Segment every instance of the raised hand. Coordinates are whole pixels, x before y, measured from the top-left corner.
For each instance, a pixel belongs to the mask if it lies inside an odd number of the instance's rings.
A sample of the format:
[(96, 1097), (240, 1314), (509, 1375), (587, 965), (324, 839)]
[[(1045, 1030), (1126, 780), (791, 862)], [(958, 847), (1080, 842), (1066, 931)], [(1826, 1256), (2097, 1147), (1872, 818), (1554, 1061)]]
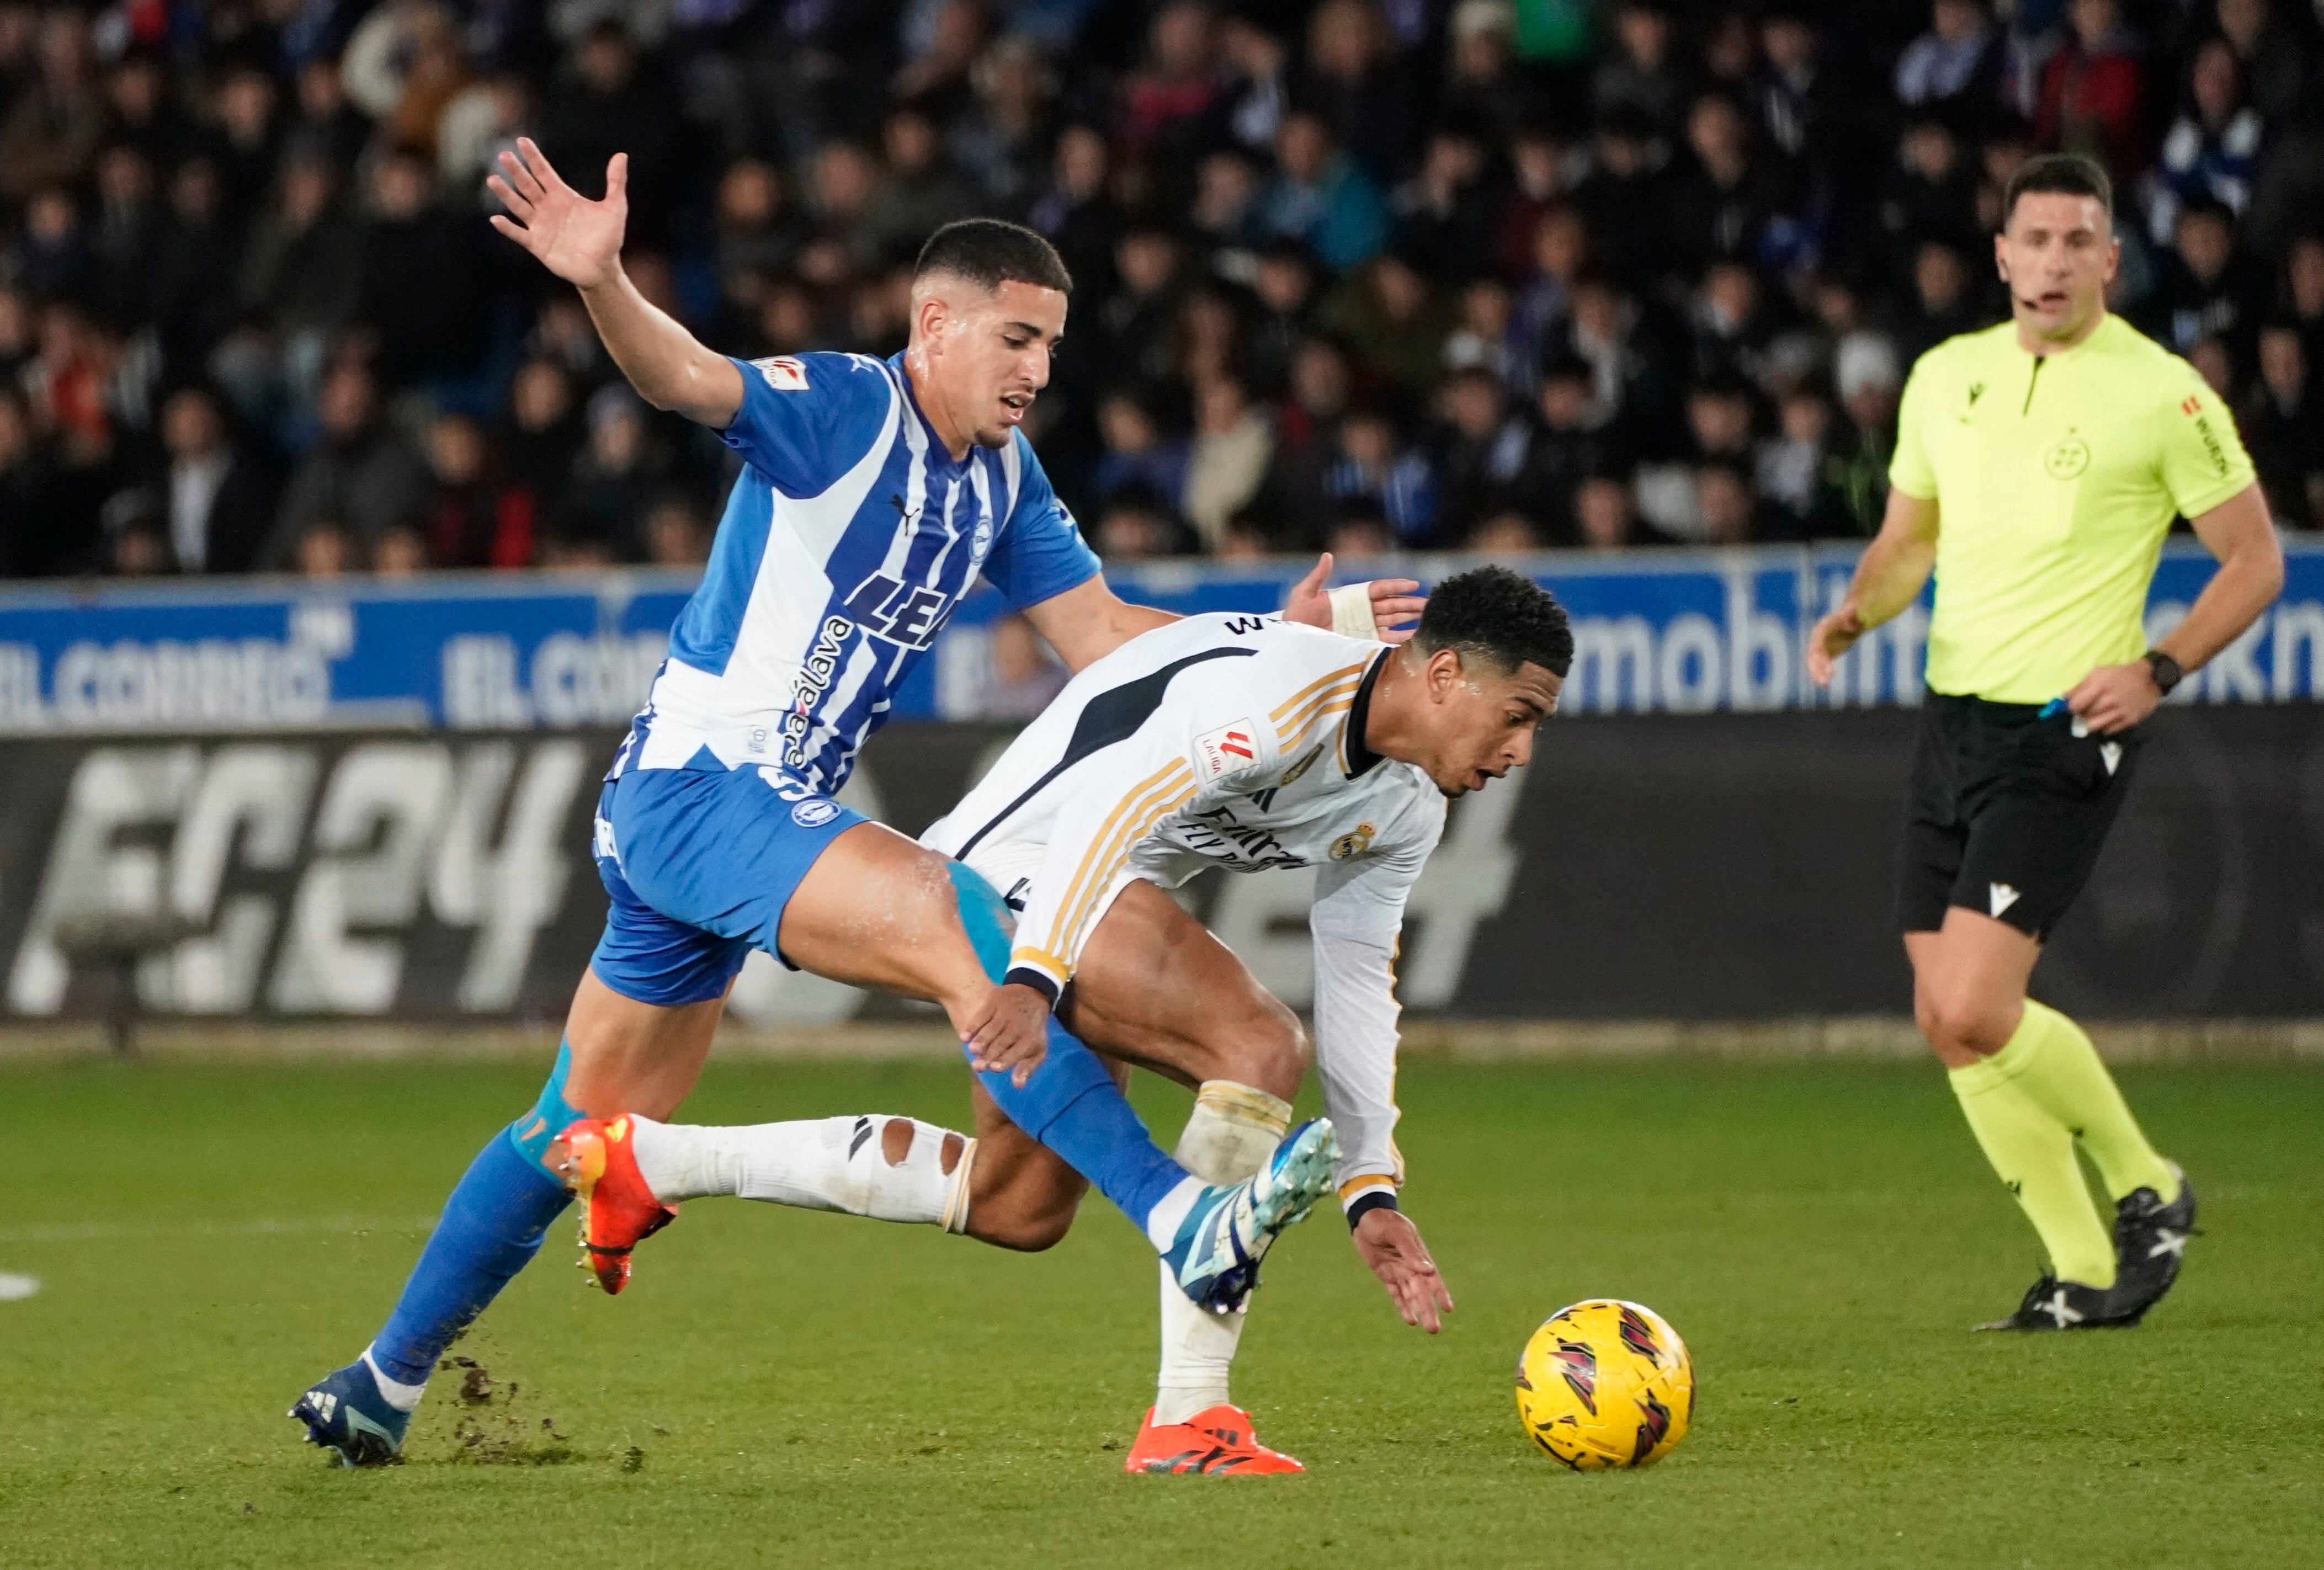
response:
[[(1366, 586), (1376, 640), (1393, 644), (1410, 640), (1414, 627), (1391, 627), (1390, 623), (1417, 619), (1426, 601), (1416, 593), (1421, 586), (1413, 579), (1373, 579)], [(1324, 586), (1334, 563), (1331, 553), (1323, 553), (1314, 568), (1290, 590), (1282, 614), (1288, 621), (1333, 631), (1334, 622), (1330, 593)]]
[(498, 231), (530, 252), (553, 273), (586, 291), (601, 286), (616, 275), (626, 222), (626, 153), (615, 153), (607, 163), (605, 198), (593, 201), (579, 195), (563, 180), (531, 138), (520, 138), (514, 153), (503, 150), (497, 158), (502, 172), (488, 177), (487, 187), (514, 217), (493, 215), (490, 221)]

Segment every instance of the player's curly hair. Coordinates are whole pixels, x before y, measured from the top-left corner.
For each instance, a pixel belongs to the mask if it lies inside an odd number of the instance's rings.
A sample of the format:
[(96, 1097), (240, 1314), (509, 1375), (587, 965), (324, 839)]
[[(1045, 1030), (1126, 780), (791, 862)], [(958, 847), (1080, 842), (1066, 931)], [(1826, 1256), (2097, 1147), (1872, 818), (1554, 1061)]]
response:
[(1070, 294), (1074, 287), (1071, 276), (1057, 250), (1040, 234), (1013, 223), (989, 217), (972, 217), (951, 222), (936, 230), (921, 249), (915, 268), (915, 279), (941, 272), (966, 280), (990, 291), (1009, 282), (1025, 282)]
[(1428, 653), (1445, 649), (1484, 656), (1511, 673), (1526, 663), (1535, 664), (1563, 679), (1571, 668), (1575, 643), (1566, 611), (1547, 589), (1507, 568), (1487, 565), (1449, 577), (1431, 589), (1414, 642)]

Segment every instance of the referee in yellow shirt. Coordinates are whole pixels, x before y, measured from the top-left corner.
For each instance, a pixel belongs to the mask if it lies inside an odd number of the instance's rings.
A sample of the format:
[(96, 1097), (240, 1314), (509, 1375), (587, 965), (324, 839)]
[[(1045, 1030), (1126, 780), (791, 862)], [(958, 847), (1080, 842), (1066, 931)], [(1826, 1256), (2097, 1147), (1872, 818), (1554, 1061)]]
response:
[[(2042, 943), (2083, 886), (2135, 771), (2145, 721), (2170, 689), (2249, 627), (2280, 591), (2283, 564), (2265, 506), (2229, 413), (2191, 367), (2107, 312), (2104, 294), (2118, 266), (2107, 175), (2086, 158), (2059, 154), (2029, 160), (2007, 182), (1995, 256), (2012, 300), (2012, 320), (1935, 346), (1914, 365), (1903, 397), (1886, 513), (1840, 606), (1811, 632), (1808, 670), (1820, 685), (1862, 633), (1906, 607), (1935, 571), (1924, 707), (1903, 838), (1898, 919), (1914, 975), (1914, 1012), (1987, 1155), (2040, 1234), (2051, 1264), (2000, 1328), (2059, 1329), (2134, 1324), (2174, 1282), (2196, 1211), (2192, 1187), (2151, 1147), (2086, 1035), (2070, 1019), (2026, 996)], [(2143, 631), (2144, 604), (2165, 534), (2181, 514), (2221, 565), (2182, 623), (2150, 649)], [(2092, 1201), (2074, 1155), (2079, 1140), (2116, 1204), (2111, 1233)]]

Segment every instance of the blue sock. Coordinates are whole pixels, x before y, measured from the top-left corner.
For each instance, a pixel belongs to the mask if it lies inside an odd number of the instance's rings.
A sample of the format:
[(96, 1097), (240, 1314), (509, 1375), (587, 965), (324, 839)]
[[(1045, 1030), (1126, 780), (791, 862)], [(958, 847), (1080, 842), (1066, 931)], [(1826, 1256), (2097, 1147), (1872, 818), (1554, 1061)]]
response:
[(546, 1229), (568, 1205), (569, 1193), (540, 1163), (551, 1140), (581, 1113), (566, 1103), (563, 1092), (571, 1054), (563, 1047), (535, 1109), (491, 1138), (447, 1200), (438, 1223), (390, 1317), (371, 1347), (374, 1363), (390, 1378), (407, 1384), (425, 1383), (443, 1352), (539, 1251)]
[[(1144, 1231), (1152, 1210), (1189, 1175), (1151, 1141), (1142, 1122), (1097, 1057), (1052, 1017), (1048, 1024), (1047, 1056), (1020, 1090), (1005, 1071), (982, 1072), (978, 1076), (1003, 1113), (1019, 1127), (1062, 1157)], [(996, 982), (1006, 973), (1010, 950), (1005, 904), (988, 882), (964, 863), (948, 863), (964, 925), (989, 976)]]

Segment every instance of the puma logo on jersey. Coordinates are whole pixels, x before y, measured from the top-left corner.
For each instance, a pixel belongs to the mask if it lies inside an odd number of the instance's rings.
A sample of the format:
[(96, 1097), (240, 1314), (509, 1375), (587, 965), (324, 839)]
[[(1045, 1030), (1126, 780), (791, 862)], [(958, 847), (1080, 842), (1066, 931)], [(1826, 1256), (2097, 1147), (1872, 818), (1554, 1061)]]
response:
[(803, 362), (792, 356), (771, 356), (751, 361), (770, 389), (779, 392), (802, 392), (808, 391), (808, 382)]
[(1996, 882), (1989, 885), (1990, 915), (1997, 919), (2020, 899), (2020, 891), (2006, 883)]
[(1204, 734), (1196, 739), (1196, 754), (1204, 780), (1215, 780), (1252, 762), (1255, 757), (1254, 727), (1250, 720), (1243, 718)]

